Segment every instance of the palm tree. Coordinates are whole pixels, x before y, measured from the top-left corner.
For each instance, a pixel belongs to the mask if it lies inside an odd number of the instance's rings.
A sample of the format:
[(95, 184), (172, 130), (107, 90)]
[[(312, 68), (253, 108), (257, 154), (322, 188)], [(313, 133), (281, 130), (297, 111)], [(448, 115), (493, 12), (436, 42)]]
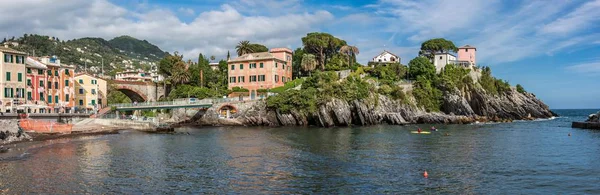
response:
[(359, 49), (357, 47), (353, 46), (345, 45), (340, 48), (340, 53), (347, 56), (348, 58), (348, 65), (349, 67), (352, 66), (351, 61), (351, 57), (356, 55), (359, 54)]
[(250, 53), (254, 52), (251, 45), (249, 41), (240, 41), (236, 47), (236, 49), (238, 56), (239, 56)]
[(317, 61), (315, 55), (311, 54), (304, 54), (302, 58), (301, 65), (301, 66), (304, 71), (309, 73), (309, 77), (311, 75), (311, 71), (315, 70), (317, 65)]
[(172, 83), (179, 84), (183, 84), (189, 82), (190, 78), (190, 74), (186, 67), (186, 65), (183, 61), (179, 61), (174, 64), (174, 69), (173, 74), (171, 77), (171, 79)]

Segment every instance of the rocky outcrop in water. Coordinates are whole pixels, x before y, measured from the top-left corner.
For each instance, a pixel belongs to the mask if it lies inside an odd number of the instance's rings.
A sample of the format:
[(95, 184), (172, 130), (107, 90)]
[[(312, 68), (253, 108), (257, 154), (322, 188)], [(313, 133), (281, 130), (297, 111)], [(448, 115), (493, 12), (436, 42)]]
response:
[(27, 140), (31, 140), (31, 137), (27, 134), (20, 130), (18, 124), (18, 120), (16, 119), (0, 119), (0, 127), (2, 127), (0, 130), (0, 144), (5, 144), (13, 142)]
[(317, 126), (326, 127), (339, 126), (387, 124), (400, 125), (406, 124), (425, 123), (464, 124), (477, 121), (486, 122), (490, 121), (499, 122), (506, 122), (514, 120), (529, 120), (537, 118), (549, 118), (556, 115), (542, 102), (530, 93), (520, 93), (514, 90), (498, 95), (491, 95), (480, 89), (475, 89), (465, 93), (455, 90), (451, 92), (445, 92), (442, 102), (442, 112), (427, 113), (424, 109), (414, 106), (416, 101), (412, 98), (408, 104), (374, 93), (370, 99), (348, 101), (333, 99), (318, 107), (315, 112), (307, 113), (293, 110), (288, 113), (282, 113), (277, 110), (268, 110), (264, 101), (259, 101), (244, 103), (244, 108), (238, 110), (233, 119), (219, 119), (216, 108), (208, 109), (199, 122), (204, 125), (236, 125), (259, 126)]

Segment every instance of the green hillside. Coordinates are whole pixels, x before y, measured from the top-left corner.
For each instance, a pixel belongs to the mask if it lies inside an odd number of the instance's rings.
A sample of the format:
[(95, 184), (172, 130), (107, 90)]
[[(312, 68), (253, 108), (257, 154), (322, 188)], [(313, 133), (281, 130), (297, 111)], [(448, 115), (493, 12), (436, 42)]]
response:
[(94, 70), (99, 71), (102, 63), (104, 63), (104, 70), (106, 74), (114, 74), (115, 71), (128, 68), (125, 66), (147, 69), (165, 56), (166, 52), (145, 40), (139, 40), (129, 36), (121, 36), (108, 41), (102, 38), (84, 38), (69, 40), (60, 40), (59, 38), (33, 34), (31, 35), (26, 34), (21, 37), (2, 41), (11, 41), (19, 44), (15, 46), (10, 46), (15, 49), (29, 53), (29, 55), (42, 56), (48, 56), (55, 55), (59, 57), (62, 63), (78, 65), (78, 71), (87, 66), (88, 70), (94, 72)]

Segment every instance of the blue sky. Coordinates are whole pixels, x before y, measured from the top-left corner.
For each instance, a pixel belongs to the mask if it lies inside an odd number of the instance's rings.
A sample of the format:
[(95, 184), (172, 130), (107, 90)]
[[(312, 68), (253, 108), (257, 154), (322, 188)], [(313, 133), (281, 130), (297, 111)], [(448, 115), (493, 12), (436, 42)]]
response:
[[(345, 40), (360, 49), (359, 62), (364, 63), (385, 49), (400, 56), (404, 64), (416, 56), (420, 43), (428, 39), (441, 37), (452, 40), (458, 47), (467, 44), (478, 47), (477, 59), (479, 65), (492, 66), (493, 74), (514, 84), (520, 83), (529, 91), (534, 93), (552, 108), (600, 108), (600, 1), (564, 0), (525, 1), (509, 0), (381, 0), (377, 1), (305, 0), (234, 0), (228, 1), (204, 0), (62, 0), (58, 3), (48, 0), (22, 0), (4, 2), (0, 10), (3, 14), (0, 24), (5, 36), (18, 36), (24, 33), (38, 33), (66, 39), (85, 37), (101, 37), (109, 39), (121, 35), (128, 35), (147, 40), (170, 52), (178, 51), (188, 58), (195, 59), (199, 53), (224, 57), (228, 50), (233, 52), (236, 43), (243, 40), (265, 44), (269, 47), (285, 47), (296, 48), (301, 46), (301, 37), (310, 32), (318, 31), (327, 32)], [(28, 9), (12, 9), (21, 6)]]

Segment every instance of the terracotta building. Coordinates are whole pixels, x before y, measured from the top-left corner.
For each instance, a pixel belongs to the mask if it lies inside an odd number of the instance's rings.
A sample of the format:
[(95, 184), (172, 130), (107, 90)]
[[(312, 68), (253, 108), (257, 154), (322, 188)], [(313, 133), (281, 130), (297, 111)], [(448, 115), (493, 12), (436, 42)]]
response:
[(287, 82), (292, 80), (292, 50), (285, 48), (272, 48), (269, 52), (265, 52), (245, 54), (234, 59), (228, 61), (228, 67), (229, 89), (233, 89), (235, 87), (241, 87), (249, 90), (248, 95), (253, 99), (258, 94), (257, 89), (269, 89), (282, 86)]

